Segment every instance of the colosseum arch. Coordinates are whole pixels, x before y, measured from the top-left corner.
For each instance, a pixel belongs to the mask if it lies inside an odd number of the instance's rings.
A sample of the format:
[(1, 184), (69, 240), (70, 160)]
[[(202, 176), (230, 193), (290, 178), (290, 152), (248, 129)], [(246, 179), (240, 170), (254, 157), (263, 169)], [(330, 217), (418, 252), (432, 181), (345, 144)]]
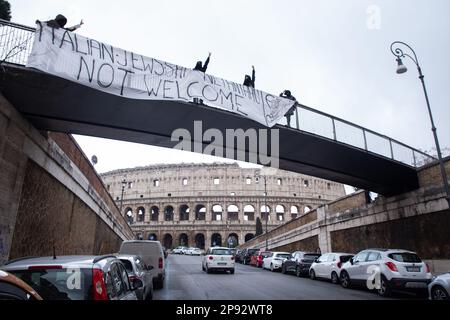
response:
[(253, 221), (255, 218), (255, 208), (251, 205), (245, 205), (244, 208), (244, 221)]
[(188, 246), (189, 242), (188, 241), (188, 235), (185, 233), (181, 233), (179, 236), (179, 245), (182, 246)]
[(218, 233), (213, 233), (211, 237), (211, 244), (212, 248), (214, 246), (221, 246), (222, 244), (222, 236)]
[(167, 233), (163, 236), (163, 246), (167, 249), (169, 249), (173, 247), (173, 238), (171, 234)]
[(157, 240), (157, 235), (154, 233), (150, 233), (148, 236), (148, 240), (150, 240), (157, 241), (158, 239)]
[(312, 207), (307, 205), (307, 206), (304, 207), (304, 213), (307, 213), (311, 211), (312, 209)]
[(205, 249), (205, 235), (202, 233), (197, 233), (195, 236), (195, 245), (196, 247), (201, 249)]
[(156, 206), (152, 206), (150, 210), (151, 219), (149, 220), (154, 221), (158, 221), (159, 217), (159, 208)]
[(169, 205), (170, 206), (166, 206), (164, 210), (164, 220), (167, 221), (173, 221), (174, 216), (174, 209), (173, 207)]
[(136, 218), (137, 216), (137, 222), (144, 222), (145, 218), (145, 208), (141, 206), (137, 208), (137, 213)]
[(254, 238), (255, 235), (252, 233), (248, 233), (245, 235), (245, 239), (244, 237), (245, 242), (246, 242)]
[(181, 205), (179, 209), (179, 220), (182, 221), (188, 221), (189, 219), (189, 206), (185, 204), (183, 205)]
[(277, 221), (284, 221), (285, 219), (285, 207), (282, 205), (277, 205), (276, 208), (275, 207)]
[(127, 207), (124, 212), (124, 216), (126, 220), (129, 224), (132, 224), (134, 220), (133, 213), (133, 211), (131, 207)]
[(228, 235), (227, 242), (228, 247), (234, 248), (235, 247), (239, 245), (239, 236), (235, 233), (231, 233)]
[(261, 205), (261, 220), (264, 221), (270, 221), (270, 206), (263, 205), (262, 207)]
[(294, 205), (292, 205), (290, 209), (291, 216), (291, 220), (292, 219), (298, 218), (297, 217), (299, 213), (299, 211), (298, 206)]
[(221, 205), (220, 205), (217, 204), (212, 206), (212, 221), (221, 221), (222, 219), (222, 214), (223, 210)]
[(236, 205), (232, 204), (234, 205), (229, 205), (227, 208), (227, 219), (231, 221), (237, 221), (239, 218), (239, 209)]
[(202, 204), (198, 204), (195, 209), (195, 220), (206, 220), (206, 207)]

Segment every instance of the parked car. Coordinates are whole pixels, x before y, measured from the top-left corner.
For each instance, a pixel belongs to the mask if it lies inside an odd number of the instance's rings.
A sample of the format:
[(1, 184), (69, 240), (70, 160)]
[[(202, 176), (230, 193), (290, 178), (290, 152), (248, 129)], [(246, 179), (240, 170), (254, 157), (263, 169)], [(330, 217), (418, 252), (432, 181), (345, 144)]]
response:
[(259, 249), (254, 248), (250, 248), (248, 249), (244, 249), (243, 254), (242, 252), (241, 259), (243, 264), (246, 265), (250, 263), (251, 256), (259, 251)]
[(153, 289), (159, 289), (163, 288), (164, 284), (165, 274), (165, 260), (164, 255), (160, 241), (140, 240), (128, 240), (122, 242), (119, 254), (126, 254), (137, 255), (142, 257), (144, 263), (148, 266), (152, 266), (153, 268), (152, 272), (153, 276)]
[(233, 275), (235, 271), (235, 262), (234, 257), (229, 249), (224, 247), (213, 247), (208, 249), (205, 255), (202, 260), (202, 270), (210, 273), (217, 270), (228, 271)]
[(192, 247), (185, 249), (185, 254), (188, 255), (201, 255), (202, 253), (200, 249), (198, 248)]
[(176, 247), (175, 249), (173, 249), (172, 253), (175, 254), (183, 254), (183, 250), (187, 247), (180, 246)]
[(282, 267), (282, 273), (292, 273), (299, 277), (302, 276), (309, 276), (309, 270), (312, 264), (316, 259), (320, 257), (321, 253), (307, 252), (299, 251), (295, 251), (290, 259), (284, 260)]
[(110, 255), (104, 256), (68, 256), (25, 258), (9, 261), (0, 268), (11, 273), (25, 282), (45, 300), (137, 300), (136, 290), (143, 286), (142, 280), (136, 279), (133, 283), (129, 281), (128, 274), (124, 265), (116, 256)]
[(335, 284), (339, 283), (339, 276), (341, 268), (343, 264), (351, 259), (355, 255), (348, 253), (324, 253), (312, 263), (309, 272), (311, 279), (322, 278), (331, 280)]
[(287, 252), (270, 252), (263, 260), (262, 268), (265, 269), (269, 269), (273, 272), (282, 268), (282, 266), (283, 262), (290, 258), (291, 254)]
[(251, 257), (250, 264), (259, 268), (262, 267), (263, 261), (264, 258), (268, 256), (271, 252), (267, 251), (263, 251), (261, 250), (252, 255)]
[(31, 287), (26, 283), (17, 277), (7, 272), (0, 270), (0, 300), (42, 300), (42, 297)]
[[(381, 296), (390, 296), (393, 290), (412, 291), (421, 294), (427, 293), (427, 289), (432, 277), (428, 265), (422, 261), (418, 255), (414, 252), (401, 249), (368, 249), (360, 252), (342, 266), (340, 274), (340, 280), (341, 284), (345, 289), (355, 284), (364, 285), (368, 285), (368, 279)], [(379, 284), (376, 283), (377, 279), (373, 274), (379, 273)]]
[(449, 300), (450, 298), (450, 270), (446, 273), (433, 278), (432, 282), (428, 285), (429, 297), (432, 300)]
[(132, 282), (136, 279), (142, 280), (143, 286), (136, 290), (136, 295), (139, 300), (153, 300), (153, 276), (151, 271), (154, 267), (145, 265), (145, 264), (140, 256), (132, 255), (117, 255), (124, 265), (127, 271), (129, 278), (130, 282)]

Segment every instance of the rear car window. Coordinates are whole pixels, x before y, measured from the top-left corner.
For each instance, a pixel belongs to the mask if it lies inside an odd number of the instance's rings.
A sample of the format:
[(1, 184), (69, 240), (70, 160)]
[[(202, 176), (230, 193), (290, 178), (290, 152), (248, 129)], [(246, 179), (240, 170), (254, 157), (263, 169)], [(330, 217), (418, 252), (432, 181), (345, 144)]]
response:
[(340, 260), (343, 264), (344, 263), (350, 260), (353, 256), (354, 255), (342, 255), (344, 256), (340, 256)]
[(265, 258), (266, 257), (272, 256), (271, 255), (271, 253), (269, 252), (264, 252), (260, 254), (262, 255), (261, 256)]
[(44, 300), (87, 300), (91, 299), (92, 285), (92, 269), (39, 269), (34, 270), (28, 270), (8, 271), (22, 280), (32, 287)]
[(133, 273), (133, 269), (132, 264), (129, 260), (125, 259), (120, 259), (121, 261), (124, 265), (127, 271), (127, 272), (132, 273)]
[(287, 259), (291, 258), (291, 255), (289, 254), (277, 254), (278, 259), (279, 258), (283, 258)]
[(396, 261), (401, 262), (414, 263), (418, 263), (422, 262), (422, 261), (418, 255), (414, 253), (410, 253), (404, 252), (402, 253), (394, 253), (388, 254), (388, 257)]
[(214, 255), (231, 255), (231, 254), (230, 250), (224, 249), (213, 249), (211, 254)]
[(320, 257), (322, 255), (318, 254), (305, 254), (303, 258), (304, 259), (311, 259), (313, 260)]

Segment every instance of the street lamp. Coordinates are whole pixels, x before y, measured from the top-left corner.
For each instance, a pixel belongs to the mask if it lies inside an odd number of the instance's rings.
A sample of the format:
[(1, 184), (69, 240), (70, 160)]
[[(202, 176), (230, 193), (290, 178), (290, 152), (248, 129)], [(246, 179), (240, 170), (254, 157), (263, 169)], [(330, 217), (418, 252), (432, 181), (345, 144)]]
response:
[(266, 183), (267, 185), (266, 176), (261, 176), (264, 180), (264, 206), (266, 215), (265, 224), (265, 232), (266, 236), (265, 243), (265, 248), (267, 252), (268, 250), (268, 223), (269, 213), (267, 205), (267, 188)]
[[(443, 160), (437, 134), (437, 130), (435, 126), (432, 114), (428, 96), (424, 80), (424, 76), (421, 69), (417, 56), (414, 50), (407, 44), (400, 41), (396, 41), (391, 44), (390, 49), (393, 55), (397, 57), (397, 74), (404, 74), (407, 70), (406, 66), (403, 63), (402, 58), (407, 57), (412, 60), (415, 64), (417, 68), (422, 85), (427, 105), (429, 115), (431, 122), (432, 130), (434, 138), (439, 161), (440, 168), (444, 186), (444, 189), (446, 193), (446, 199), (450, 208), (450, 190)], [(407, 53), (404, 53), (402, 49), (398, 47), (399, 45), (404, 46), (412, 52), (413, 56)]]
[(121, 199), (120, 204), (120, 212), (122, 215), (123, 200), (124, 190), (127, 184), (127, 182), (124, 178), (122, 181)]

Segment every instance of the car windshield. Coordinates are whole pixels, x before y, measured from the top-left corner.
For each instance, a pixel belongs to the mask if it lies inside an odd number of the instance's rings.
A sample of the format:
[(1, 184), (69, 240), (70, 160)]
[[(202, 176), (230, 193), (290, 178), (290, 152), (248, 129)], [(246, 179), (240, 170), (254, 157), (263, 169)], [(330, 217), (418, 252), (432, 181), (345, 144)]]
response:
[(404, 252), (400, 253), (393, 253), (388, 255), (388, 257), (396, 261), (401, 262), (414, 263), (418, 263), (422, 262), (422, 261), (417, 254), (413, 253)]
[(265, 258), (266, 257), (270, 256), (272, 254), (269, 252), (265, 252), (261, 253), (261, 256)]
[(213, 249), (212, 251), (212, 255), (232, 255), (230, 251), (231, 250), (225, 249)]
[(289, 254), (277, 254), (277, 256), (275, 257), (287, 259), (291, 258), (291, 255)]
[(38, 270), (28, 270), (8, 271), (32, 287), (44, 300), (88, 300), (91, 298), (92, 278), (92, 269), (40, 269)]

